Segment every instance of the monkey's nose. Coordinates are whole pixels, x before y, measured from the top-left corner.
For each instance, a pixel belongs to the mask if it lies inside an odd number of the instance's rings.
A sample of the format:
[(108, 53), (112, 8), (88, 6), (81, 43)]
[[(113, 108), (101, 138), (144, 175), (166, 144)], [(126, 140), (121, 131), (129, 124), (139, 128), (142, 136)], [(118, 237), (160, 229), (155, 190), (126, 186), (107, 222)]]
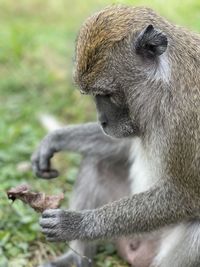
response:
[(108, 125), (108, 121), (105, 115), (104, 114), (100, 114), (99, 119), (100, 122), (102, 127), (104, 128)]

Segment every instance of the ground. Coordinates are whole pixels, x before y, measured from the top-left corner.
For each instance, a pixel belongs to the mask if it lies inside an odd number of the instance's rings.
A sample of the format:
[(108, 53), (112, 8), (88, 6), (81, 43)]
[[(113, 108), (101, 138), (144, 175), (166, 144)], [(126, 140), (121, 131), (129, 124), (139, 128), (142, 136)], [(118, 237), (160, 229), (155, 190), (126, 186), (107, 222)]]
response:
[[(65, 249), (63, 244), (53, 245), (46, 242), (40, 231), (38, 223), (39, 216), (30, 208), (20, 203), (11, 203), (6, 196), (6, 190), (21, 183), (29, 183), (35, 189), (50, 193), (57, 193), (64, 190), (66, 200), (62, 207), (66, 206), (76, 175), (80, 157), (73, 154), (63, 154), (58, 156), (55, 164), (61, 171), (61, 177), (48, 182), (37, 178), (32, 174), (28, 164), (31, 154), (41, 139), (45, 134), (45, 130), (41, 125), (38, 118), (45, 113), (53, 115), (65, 124), (85, 122), (95, 120), (96, 116), (94, 108), (89, 97), (84, 97), (76, 90), (72, 80), (73, 60), (74, 47), (76, 35), (81, 24), (88, 15), (111, 3), (139, 4), (153, 7), (163, 15), (175, 22), (189, 27), (200, 32), (200, 2), (196, 0), (178, 1), (174, 0), (164, 1), (159, 0), (145, 1), (106, 1), (56, 0), (22, 0), (18, 1), (6, 0), (0, 0), (0, 139), (0, 267), (33, 267), (48, 259), (60, 254)], [(111, 246), (101, 247), (96, 259), (96, 267), (124, 267), (128, 265), (119, 260)]]

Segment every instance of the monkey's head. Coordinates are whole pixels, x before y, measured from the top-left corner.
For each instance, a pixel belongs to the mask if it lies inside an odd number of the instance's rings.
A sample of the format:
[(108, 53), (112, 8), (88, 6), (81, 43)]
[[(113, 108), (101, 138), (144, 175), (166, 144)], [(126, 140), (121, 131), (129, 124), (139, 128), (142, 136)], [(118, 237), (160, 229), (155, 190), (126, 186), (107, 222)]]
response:
[[(165, 53), (168, 43), (166, 35), (160, 31), (154, 23), (154, 19), (156, 15), (152, 10), (145, 8), (135, 8), (116, 6), (112, 6), (98, 13), (86, 20), (80, 31), (77, 41), (76, 52), (76, 61), (74, 77), (82, 93), (92, 95), (96, 104), (98, 114), (98, 118), (106, 134), (116, 137), (126, 137), (140, 135), (142, 127), (142, 119), (144, 116), (144, 105), (148, 105), (148, 98), (150, 93), (148, 88), (147, 83), (153, 83), (154, 79), (158, 81), (167, 77), (160, 66), (162, 57)], [(153, 93), (150, 97), (152, 99)]]

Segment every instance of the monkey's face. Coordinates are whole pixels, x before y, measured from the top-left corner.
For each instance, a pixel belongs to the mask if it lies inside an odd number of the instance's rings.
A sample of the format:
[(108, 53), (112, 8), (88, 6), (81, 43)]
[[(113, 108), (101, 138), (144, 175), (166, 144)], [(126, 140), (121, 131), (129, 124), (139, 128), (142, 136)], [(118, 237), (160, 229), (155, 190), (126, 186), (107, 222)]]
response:
[(137, 125), (131, 119), (129, 115), (129, 111), (128, 106), (127, 106), (125, 101), (121, 101), (121, 103), (117, 103), (112, 95), (96, 95), (94, 98), (95, 101), (98, 114), (98, 119), (105, 133), (111, 136), (119, 138), (133, 136), (139, 133)]
[(146, 22), (135, 13), (126, 8), (117, 8), (117, 12), (111, 8), (97, 14), (88, 19), (82, 28), (77, 39), (75, 72), (74, 78), (83, 93), (92, 95), (95, 101), (98, 114), (98, 118), (106, 134), (116, 137), (130, 137), (144, 133), (146, 122), (151, 122), (151, 116), (147, 114), (149, 106), (152, 110), (156, 110), (153, 106), (160, 102), (154, 100), (153, 90), (149, 90), (149, 84), (155, 79), (166, 79), (165, 70), (168, 65), (164, 57), (161, 61), (160, 56), (166, 51), (168, 42), (166, 35), (152, 25), (148, 25), (149, 17), (147, 13)]

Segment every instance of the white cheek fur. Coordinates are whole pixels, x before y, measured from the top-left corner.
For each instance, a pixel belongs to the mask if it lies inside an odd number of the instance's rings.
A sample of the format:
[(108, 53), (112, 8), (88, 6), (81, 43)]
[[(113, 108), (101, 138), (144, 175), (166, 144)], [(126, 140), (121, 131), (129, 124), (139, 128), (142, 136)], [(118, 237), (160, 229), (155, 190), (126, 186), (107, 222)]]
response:
[(159, 60), (158, 64), (154, 67), (148, 70), (147, 73), (149, 79), (152, 80), (158, 81), (162, 81), (167, 84), (170, 82), (171, 76), (171, 69), (170, 64), (167, 53), (165, 53), (159, 56)]

